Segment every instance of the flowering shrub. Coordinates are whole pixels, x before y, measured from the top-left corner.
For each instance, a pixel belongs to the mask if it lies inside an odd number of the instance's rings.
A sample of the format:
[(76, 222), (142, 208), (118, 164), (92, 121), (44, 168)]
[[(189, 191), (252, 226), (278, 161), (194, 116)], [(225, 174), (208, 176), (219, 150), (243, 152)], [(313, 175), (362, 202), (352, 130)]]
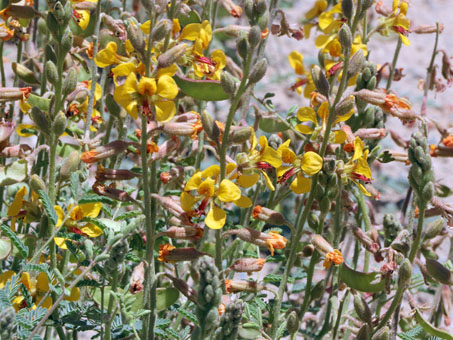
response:
[[(392, 6), (380, 0), (314, 0), (300, 23), (290, 22), (278, 0), (163, 1), (47, 0), (2, 1), (0, 31), (0, 104), (0, 339), (82, 339), (88, 337), (104, 339), (377, 339), (453, 338), (450, 331), (453, 208), (443, 200), (453, 190), (434, 179), (432, 157), (453, 157), (453, 131), (438, 124), (427, 114), (426, 103), (431, 91), (443, 91), (453, 83), (451, 57), (437, 45), (443, 27), (440, 23), (414, 27), (408, 0), (393, 0)], [(278, 65), (291, 74), (284, 85), (305, 103), (301, 106), (275, 107), (272, 92), (263, 96), (254, 88), (266, 86), (266, 46), (271, 37), (287, 36), (303, 45), (311, 38), (316, 48), (307, 59), (297, 50), (289, 52), (287, 65)], [(422, 88), (424, 92), (420, 111), (391, 88), (402, 76), (399, 54), (419, 33), (432, 34), (434, 47)], [(406, 196), (397, 214), (376, 215), (380, 196), (379, 171), (393, 162), (402, 162), (407, 168)], [(378, 35), (395, 38), (397, 48), (387, 64), (375, 65), (370, 41)], [(387, 129), (389, 116), (413, 130), (410, 141)], [(400, 150), (384, 150), (382, 141), (393, 139)], [(442, 135), (438, 144), (427, 144), (434, 128)], [(420, 292), (431, 297), (431, 306), (422, 305)], [(449, 244), (450, 261), (441, 252)]]

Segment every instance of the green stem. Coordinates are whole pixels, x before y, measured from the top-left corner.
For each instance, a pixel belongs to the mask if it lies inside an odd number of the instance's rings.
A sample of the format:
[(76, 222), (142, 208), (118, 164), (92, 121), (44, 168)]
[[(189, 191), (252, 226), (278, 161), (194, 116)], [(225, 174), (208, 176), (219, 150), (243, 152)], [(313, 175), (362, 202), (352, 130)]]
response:
[(1, 79), (1, 83), (2, 87), (6, 87), (6, 80), (4, 67), (3, 56), (4, 41), (2, 39), (0, 42), (0, 67)]
[[(114, 299), (111, 293), (107, 296), (109, 297), (107, 313), (109, 319), (106, 324), (105, 331), (105, 338), (106, 340), (110, 340), (111, 338), (111, 328), (113, 319), (113, 315), (111, 315), (113, 310), (114, 304)], [(112, 279), (111, 287), (111, 291), (115, 292), (117, 291), (118, 283), (119, 273), (118, 269), (114, 271)]]
[(437, 52), (438, 41), (439, 35), (439, 23), (436, 23), (437, 30), (436, 31), (436, 35), (435, 42), (432, 54), (431, 59), (427, 72), (425, 80), (424, 91), (423, 99), (421, 109), (421, 114), (423, 117), (426, 113), (426, 107), (429, 88), (431, 87), (431, 78), (434, 66), (434, 63)]
[(419, 206), (419, 212), (417, 228), (415, 239), (413, 242), (409, 255), (409, 260), (412, 264), (420, 247), (421, 237), (423, 228), (424, 220), (424, 216), (426, 208), (426, 204), (424, 203)]
[(390, 88), (392, 84), (393, 79), (396, 68), (396, 64), (398, 59), (400, 50), (402, 46), (402, 41), (400, 37), (399, 36), (393, 59), (390, 71), (389, 77), (387, 81), (386, 90), (388, 91)]
[[(355, 190), (355, 194), (354, 194), (357, 200), (359, 208), (361, 212), (361, 216), (364, 223), (364, 231), (366, 232), (370, 231), (371, 223), (368, 210), (366, 204), (363, 193), (359, 190)], [(364, 268), (363, 270), (365, 273), (368, 272), (369, 266), (370, 257), (370, 253), (367, 251), (365, 251)]]

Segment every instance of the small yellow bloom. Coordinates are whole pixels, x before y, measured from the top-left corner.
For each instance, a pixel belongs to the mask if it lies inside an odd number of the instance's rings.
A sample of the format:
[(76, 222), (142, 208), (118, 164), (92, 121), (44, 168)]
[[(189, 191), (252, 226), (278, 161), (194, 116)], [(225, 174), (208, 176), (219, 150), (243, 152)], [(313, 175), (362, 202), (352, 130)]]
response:
[(306, 70), (303, 64), (303, 55), (297, 51), (293, 51), (289, 54), (288, 59), (291, 67), (294, 69), (296, 74), (304, 76), (304, 78), (297, 78), (296, 83), (291, 86), (291, 90), (295, 91), (299, 94), (303, 93), (302, 92), (302, 86), (306, 85), (305, 86), (304, 91), (304, 97), (309, 98), (312, 92), (316, 90), (315, 86), (313, 82), (311, 72)]
[(364, 194), (368, 196), (372, 196), (371, 195), (360, 181), (364, 183), (370, 183), (372, 174), (367, 160), (369, 152), (369, 150), (364, 150), (364, 145), (362, 141), (359, 137), (356, 137), (354, 141), (354, 152), (353, 156), (344, 166), (344, 171), (342, 175), (342, 180), (347, 183), (348, 179), (355, 183)]
[(117, 48), (118, 50), (117, 44), (114, 42), (109, 42), (106, 46), (105, 48), (98, 52), (98, 53), (95, 57), (95, 61), (97, 66), (101, 68), (104, 68), (111, 65), (125, 63), (130, 61), (130, 59), (117, 53)]
[(194, 56), (193, 68), (196, 75), (201, 78), (205, 76), (207, 79), (216, 80), (220, 80), (220, 76), (222, 71), (226, 65), (226, 59), (225, 55), (223, 51), (218, 49), (212, 52), (210, 58), (198, 55)]
[(208, 20), (204, 20), (201, 24), (197, 23), (187, 24), (183, 29), (178, 39), (180, 40), (185, 40), (194, 41), (193, 52), (202, 55), (202, 53), (209, 45), (212, 38), (212, 28)]
[(328, 4), (326, 0), (316, 0), (316, 1), (313, 7), (305, 14), (305, 18), (308, 20), (310, 20), (318, 16), (326, 9)]

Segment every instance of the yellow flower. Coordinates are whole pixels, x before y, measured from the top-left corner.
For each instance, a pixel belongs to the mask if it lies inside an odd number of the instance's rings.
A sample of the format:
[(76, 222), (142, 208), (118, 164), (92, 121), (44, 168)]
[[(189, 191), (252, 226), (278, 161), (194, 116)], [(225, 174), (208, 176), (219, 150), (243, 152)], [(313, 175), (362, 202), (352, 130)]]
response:
[(210, 58), (206, 57), (195, 54), (194, 58), (193, 67), (194, 71), (197, 76), (201, 78), (205, 76), (209, 79), (216, 80), (220, 80), (220, 76), (222, 71), (226, 65), (226, 58), (224, 52), (219, 49), (212, 52)]
[(310, 20), (320, 15), (327, 7), (327, 5), (328, 5), (326, 0), (317, 0), (312, 8), (305, 14), (305, 18), (308, 20)]
[[(219, 182), (220, 167), (216, 164), (202, 171), (197, 171), (188, 181), (180, 197), (181, 205), (184, 211), (200, 216), (206, 213), (205, 210), (209, 210), (205, 219), (205, 224), (212, 229), (219, 229), (223, 227), (226, 221), (226, 214), (224, 210), (218, 206), (221, 202), (226, 203), (231, 202), (240, 207), (249, 207), (253, 204), (248, 197), (242, 195), (238, 186), (228, 179), (224, 179)], [(200, 201), (201, 202), (195, 210), (194, 205)]]
[(203, 50), (207, 49), (212, 39), (212, 29), (209, 21), (205, 20), (201, 24), (197, 23), (194, 23), (186, 25), (181, 32), (179, 37), (179, 41), (184, 40), (194, 41), (193, 48), (193, 52), (197, 54), (202, 55)]
[(347, 183), (348, 179), (355, 183), (364, 194), (368, 196), (372, 196), (366, 189), (363, 184), (359, 182), (370, 183), (372, 174), (367, 159), (369, 153), (369, 149), (364, 151), (364, 145), (362, 141), (359, 137), (356, 137), (354, 141), (354, 152), (353, 156), (344, 166), (342, 177), (343, 182)]
[[(326, 101), (319, 106), (317, 113), (310, 107), (303, 107), (298, 110), (297, 115), (298, 120), (302, 122), (310, 122), (314, 124), (314, 128), (303, 124), (296, 125), (296, 129), (303, 134), (312, 134), (312, 139), (315, 139), (321, 132), (325, 130), (329, 113), (329, 105)], [(333, 138), (332, 142), (340, 144), (346, 140), (346, 135), (343, 130), (333, 131)], [(333, 126), (339, 123), (347, 120), (351, 117), (354, 112), (353, 109), (347, 113), (343, 115), (337, 116), (334, 122)], [(321, 120), (321, 125), (319, 125), (317, 115)]]
[(134, 119), (138, 118), (139, 107), (144, 115), (152, 115), (151, 104), (154, 106), (156, 120), (160, 122), (165, 122), (170, 120), (176, 113), (176, 108), (173, 100), (178, 93), (178, 88), (172, 77), (166, 74), (156, 78), (141, 77), (138, 83), (136, 73), (130, 73), (127, 77), (123, 85), (116, 87), (114, 94), (115, 101), (123, 107)]
[(383, 36), (388, 36), (390, 30), (398, 33), (401, 40), (406, 46), (410, 46), (410, 42), (407, 36), (409, 35), (411, 22), (406, 16), (408, 8), (408, 4), (406, 1), (394, 0), (392, 7), (393, 11), (388, 17), (383, 19), (383, 23), (382, 27), (378, 30)]
[(281, 158), (283, 165), (277, 169), (277, 175), (279, 179), (279, 183), (286, 183), (293, 175), (297, 175), (290, 184), (290, 188), (294, 193), (299, 194), (309, 192), (311, 187), (311, 179), (304, 176), (304, 174), (308, 176), (313, 176), (321, 170), (323, 162), (322, 158), (316, 153), (312, 151), (305, 152), (302, 157), (296, 155), (289, 147), (290, 141), (288, 140), (279, 147), (278, 151), (281, 156)]
[(104, 68), (111, 65), (125, 63), (130, 61), (130, 58), (121, 55), (117, 53), (117, 44), (114, 42), (109, 42), (106, 46), (105, 48), (98, 52), (98, 53), (95, 57), (95, 61), (97, 66), (101, 68)]
[(295, 71), (296, 75), (303, 75), (305, 78), (297, 78), (296, 83), (290, 88), (294, 91), (297, 91), (298, 95), (302, 93), (302, 86), (304, 86), (305, 84), (304, 95), (305, 98), (310, 98), (311, 93), (316, 89), (314, 84), (312, 78), (311, 72), (306, 70), (303, 64), (303, 55), (297, 51), (293, 51), (289, 54), (288, 58), (290, 65)]
[(258, 145), (254, 131), (252, 131), (251, 143), (251, 147), (248, 153), (249, 154), (241, 153), (237, 156), (238, 163), (238, 168), (241, 172), (237, 178), (237, 184), (244, 188), (249, 188), (258, 182), (260, 175), (262, 175), (268, 188), (271, 190), (275, 190), (274, 186), (266, 172), (267, 170), (280, 167), (282, 163), (279, 153), (268, 145), (267, 137), (261, 136), (258, 141)]
[[(82, 219), (86, 217), (95, 218), (99, 215), (102, 207), (102, 203), (97, 202), (95, 203), (86, 203), (75, 206), (70, 205), (68, 208), (69, 216), (66, 221), (64, 225), (69, 231), (78, 234), (82, 234), (89, 237), (97, 237), (102, 235), (103, 231), (97, 226), (91, 223), (87, 223), (80, 225)], [(58, 219), (56, 227), (58, 228), (62, 225), (65, 218), (65, 214), (63, 210), (60, 206), (54, 206)], [(65, 243), (66, 239), (61, 237), (55, 237), (54, 240), (59, 247), (63, 249), (67, 249), (66, 245)]]
[(26, 186), (22, 186), (16, 193), (14, 199), (12, 203), (8, 209), (7, 214), (8, 217), (12, 217), (11, 222), (11, 230), (15, 232), (15, 227), (17, 219), (18, 219), (24, 204), (24, 198), (27, 192)]

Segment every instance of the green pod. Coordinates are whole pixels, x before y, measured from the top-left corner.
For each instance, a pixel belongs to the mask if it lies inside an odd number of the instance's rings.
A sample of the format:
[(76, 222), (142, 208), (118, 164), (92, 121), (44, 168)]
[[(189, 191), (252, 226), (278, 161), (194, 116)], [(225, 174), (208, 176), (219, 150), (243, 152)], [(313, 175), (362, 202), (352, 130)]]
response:
[(248, 54), (249, 49), (249, 45), (248, 40), (245, 36), (241, 36), (237, 41), (237, 50), (240, 57), (244, 60), (245, 60)]
[(405, 259), (401, 265), (398, 272), (398, 285), (400, 286), (407, 287), (410, 285), (412, 273), (412, 266), (411, 262), (407, 259)]
[(253, 26), (250, 30), (248, 34), (248, 41), (251, 48), (253, 49), (260, 43), (261, 39), (261, 30), (259, 26)]
[(451, 271), (440, 263), (434, 259), (428, 258), (426, 258), (426, 268), (429, 274), (436, 280), (441, 283), (446, 285), (450, 285), (453, 284), (453, 279)]
[(267, 61), (264, 57), (262, 59), (255, 63), (255, 65), (253, 66), (249, 75), (249, 81), (252, 83), (256, 83), (261, 80), (264, 76), (267, 70)]
[(360, 320), (367, 323), (367, 324), (371, 324), (372, 318), (372, 314), (370, 309), (368, 305), (361, 295), (357, 294), (354, 297), (354, 308)]
[(348, 25), (347, 24), (343, 24), (340, 29), (338, 33), (339, 41), (341, 45), (343, 53), (347, 54), (346, 53), (351, 50), (352, 42), (352, 33)]
[(65, 56), (71, 49), (73, 45), (73, 35), (72, 33), (68, 28), (63, 35), (61, 42), (60, 49), (61, 56), (59, 57)]
[(330, 86), (326, 77), (324, 73), (319, 66), (315, 65), (312, 69), (312, 76), (313, 82), (318, 92), (327, 97), (328, 97), (330, 88)]
[(57, 136), (58, 137), (62, 135), (66, 129), (67, 121), (65, 114), (61, 111), (59, 111), (52, 125), (52, 129), (56, 137)]
[(66, 96), (75, 90), (77, 85), (77, 70), (76, 72), (75, 68), (71, 68), (68, 73), (63, 83), (63, 95)]
[(432, 182), (428, 182), (424, 187), (421, 194), (421, 198), (425, 201), (423, 202), (430, 202), (434, 195), (434, 186)]
[(46, 135), (50, 135), (51, 131), (51, 123), (49, 118), (46, 113), (42, 112), (42, 111), (35, 107), (33, 107), (31, 111), (31, 117), (33, 121), (40, 131)]
[(428, 240), (433, 238), (441, 233), (444, 227), (446, 222), (444, 218), (440, 217), (439, 218), (432, 222), (428, 223), (425, 229), (424, 238), (424, 240)]
[(37, 174), (33, 174), (31, 178), (30, 179), (30, 186), (32, 190), (36, 193), (37, 193), (41, 190), (42, 190), (47, 193), (47, 188), (45, 183)]
[(46, 72), (47, 80), (55, 87), (58, 81), (58, 75), (57, 68), (53, 62), (54, 61), (48, 60), (46, 64)]
[(368, 82), (366, 86), (367, 89), (371, 91), (373, 91), (376, 87), (377, 80), (375, 76), (372, 76), (370, 80)]

